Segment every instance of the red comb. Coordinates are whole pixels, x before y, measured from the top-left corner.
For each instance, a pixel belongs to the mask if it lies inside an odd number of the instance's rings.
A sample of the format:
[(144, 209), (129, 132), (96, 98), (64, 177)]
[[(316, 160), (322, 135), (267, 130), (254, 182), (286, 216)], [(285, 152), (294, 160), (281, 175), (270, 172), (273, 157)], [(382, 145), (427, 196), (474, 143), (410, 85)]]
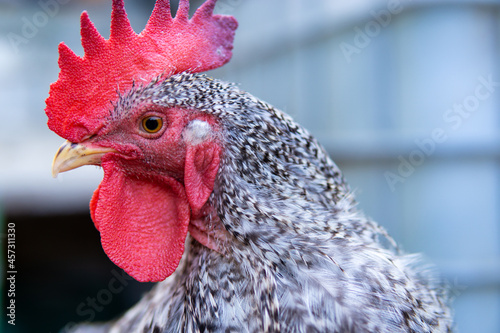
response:
[(147, 83), (153, 78), (162, 74), (168, 76), (186, 71), (201, 72), (219, 67), (229, 61), (232, 55), (232, 44), (237, 23), (233, 17), (212, 14), (217, 0), (208, 0), (199, 8), (190, 20), (188, 16), (189, 0), (180, 0), (179, 7), (175, 19), (171, 17), (169, 0), (158, 0), (145, 29), (138, 35), (132, 29), (124, 8), (123, 0), (113, 0), (112, 9), (110, 39), (106, 40), (101, 36), (84, 11), (81, 16), (81, 35), (85, 56), (79, 57), (62, 42), (59, 46), (59, 61), (60, 71), (58, 80), (51, 85), (49, 96), (46, 101), (46, 112), (50, 129), (72, 142), (79, 142), (86, 136), (93, 134), (101, 128), (111, 105), (118, 95), (131, 87), (133, 82), (137, 84)]

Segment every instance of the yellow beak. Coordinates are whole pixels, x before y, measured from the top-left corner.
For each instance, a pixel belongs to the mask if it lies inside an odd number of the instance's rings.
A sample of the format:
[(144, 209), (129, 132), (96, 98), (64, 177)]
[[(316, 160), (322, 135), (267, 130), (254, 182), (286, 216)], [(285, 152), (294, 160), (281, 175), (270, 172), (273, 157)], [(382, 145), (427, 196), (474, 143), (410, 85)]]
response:
[(89, 144), (82, 143), (76, 144), (66, 140), (61, 146), (57, 152), (52, 163), (52, 174), (55, 179), (59, 173), (74, 169), (84, 165), (100, 165), (102, 156), (109, 152), (117, 152), (113, 148), (95, 147)]

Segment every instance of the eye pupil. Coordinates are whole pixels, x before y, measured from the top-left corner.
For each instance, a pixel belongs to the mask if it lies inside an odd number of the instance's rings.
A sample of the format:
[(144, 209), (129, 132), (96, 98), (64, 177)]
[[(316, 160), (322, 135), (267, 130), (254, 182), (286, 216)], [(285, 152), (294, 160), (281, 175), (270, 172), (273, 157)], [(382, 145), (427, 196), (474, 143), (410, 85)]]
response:
[(163, 123), (161, 117), (151, 116), (150, 117), (144, 118), (142, 122), (142, 125), (145, 131), (149, 133), (155, 133), (159, 131), (162, 127)]
[(145, 122), (145, 128), (148, 130), (152, 131), (156, 130), (159, 126), (159, 120), (155, 118), (147, 118)]

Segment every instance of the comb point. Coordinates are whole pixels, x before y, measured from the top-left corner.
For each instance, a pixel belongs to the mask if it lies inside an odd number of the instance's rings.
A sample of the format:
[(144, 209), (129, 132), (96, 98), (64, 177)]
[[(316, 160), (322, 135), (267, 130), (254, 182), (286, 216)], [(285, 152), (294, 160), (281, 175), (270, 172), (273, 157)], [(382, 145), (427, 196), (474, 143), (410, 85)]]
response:
[(183, 21), (188, 21), (189, 19), (189, 9), (190, 7), (189, 0), (180, 0), (179, 3), (179, 4), (175, 17), (176, 20)]
[(122, 41), (133, 38), (136, 35), (132, 28), (126, 12), (123, 0), (113, 0), (112, 4), (111, 23), (110, 40), (117, 40)]
[(59, 60), (58, 62), (60, 67), (62, 71), (64, 70), (68, 70), (72, 71), (79, 68), (82, 59), (77, 55), (63, 42), (61, 42), (58, 47), (59, 51)]
[(212, 16), (214, 11), (215, 5), (217, 0), (208, 0), (202, 4), (196, 11), (193, 17), (197, 17), (205, 19)]
[(104, 49), (105, 45), (105, 40), (100, 34), (95, 27), (93, 23), (90, 19), (87, 12), (85, 10), (81, 16), (81, 33), (82, 45), (85, 53), (85, 57), (94, 57), (98, 55)]
[(150, 31), (154, 30), (160, 27), (167, 29), (171, 22), (172, 22), (172, 18), (170, 6), (170, 0), (158, 0), (156, 3), (152, 13), (147, 23), (145, 28), (141, 34), (143, 35)]

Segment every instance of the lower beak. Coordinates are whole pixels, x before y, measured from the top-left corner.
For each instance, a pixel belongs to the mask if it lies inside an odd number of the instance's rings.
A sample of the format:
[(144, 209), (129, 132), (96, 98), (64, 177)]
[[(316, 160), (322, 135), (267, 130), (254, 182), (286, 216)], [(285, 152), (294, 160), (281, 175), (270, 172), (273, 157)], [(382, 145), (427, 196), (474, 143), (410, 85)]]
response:
[(66, 140), (61, 146), (55, 156), (52, 165), (52, 176), (56, 178), (59, 173), (74, 169), (84, 165), (100, 165), (102, 156), (107, 153), (117, 151), (113, 149), (104, 147), (93, 146), (89, 143), (82, 143), (76, 144)]

